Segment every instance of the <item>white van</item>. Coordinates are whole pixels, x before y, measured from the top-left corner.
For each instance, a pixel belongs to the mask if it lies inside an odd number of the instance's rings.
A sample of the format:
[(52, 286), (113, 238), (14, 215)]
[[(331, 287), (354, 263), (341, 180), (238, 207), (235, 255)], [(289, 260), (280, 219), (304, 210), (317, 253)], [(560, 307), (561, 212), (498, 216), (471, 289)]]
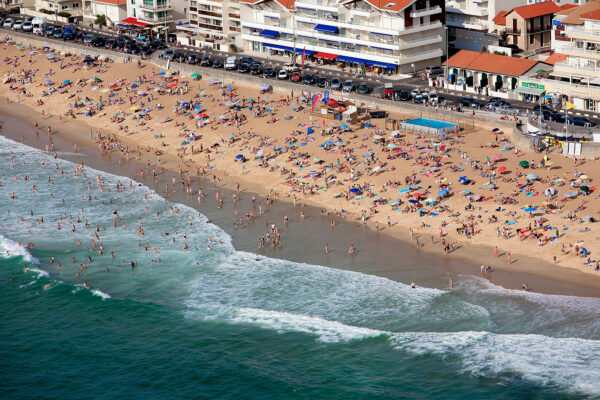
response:
[(44, 32), (44, 26), (46, 22), (47, 18), (45, 17), (36, 17), (30, 22), (32, 22), (33, 30), (32, 30), (34, 34), (43, 34)]
[(225, 67), (226, 70), (233, 70), (237, 68), (237, 61), (235, 56), (231, 56), (226, 59)]

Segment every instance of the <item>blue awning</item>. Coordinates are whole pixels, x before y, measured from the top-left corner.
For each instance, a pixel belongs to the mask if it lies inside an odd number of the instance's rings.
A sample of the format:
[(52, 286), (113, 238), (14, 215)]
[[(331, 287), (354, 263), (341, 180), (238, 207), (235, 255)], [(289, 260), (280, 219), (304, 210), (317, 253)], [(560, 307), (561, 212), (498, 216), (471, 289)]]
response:
[(279, 32), (272, 30), (262, 30), (259, 35), (260, 36), (266, 37), (273, 38), (279, 34)]
[(340, 61), (350, 63), (366, 64), (368, 60), (362, 59), (346, 56), (339, 56), (336, 60), (336, 61)]
[(369, 33), (380, 35), (393, 37), (393, 35), (389, 34), (382, 33), (376, 32), (371, 32)]
[(367, 65), (372, 66), (376, 66), (390, 69), (394, 69), (399, 65), (394, 64), (377, 61), (369, 61), (371, 60), (367, 61)]
[(313, 8), (301, 7), (294, 7), (297, 9), (301, 9), (306, 10), (315, 11), (317, 10)]
[(322, 32), (333, 33), (339, 32), (338, 31), (338, 27), (334, 26), (321, 24), (317, 24), (314, 29), (314, 30)]

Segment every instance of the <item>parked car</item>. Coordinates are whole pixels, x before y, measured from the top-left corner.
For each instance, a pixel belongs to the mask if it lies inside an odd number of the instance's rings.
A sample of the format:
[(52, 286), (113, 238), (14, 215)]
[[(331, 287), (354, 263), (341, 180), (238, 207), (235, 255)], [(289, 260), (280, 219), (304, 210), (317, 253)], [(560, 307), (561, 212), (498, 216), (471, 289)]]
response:
[(403, 101), (408, 101), (411, 99), (411, 95), (406, 91), (395, 91), (394, 93), (394, 97), (396, 100)]
[(425, 71), (428, 77), (431, 77), (443, 74), (444, 73), (444, 69), (440, 66), (429, 66), (431, 67), (427, 67)]
[(33, 30), (33, 23), (30, 21), (24, 21), (22, 26), (22, 30), (25, 32), (32, 32)]
[(204, 67), (211, 67), (213, 63), (209, 55), (207, 54), (203, 56), (200, 62), (200, 65)]
[[(566, 119), (566, 115), (563, 113), (559, 113), (557, 112), (552, 114), (552, 120), (555, 122), (561, 123), (565, 123)], [(571, 122), (570, 119), (569, 117), (569, 122)]]
[(470, 105), (471, 108), (480, 109), (484, 107), (484, 104), (480, 101), (476, 99), (472, 99)]
[(498, 107), (497, 106), (496, 112), (499, 112), (503, 114), (513, 115), (517, 115), (519, 114), (519, 110), (513, 106), (508, 104), (506, 104)]
[(593, 127), (597, 125), (597, 124), (586, 117), (580, 116), (572, 116), (570, 119), (570, 123), (576, 126), (589, 127)]
[(321, 77), (317, 79), (317, 86), (321, 88), (325, 88), (329, 86), (329, 82), (326, 78), (322, 77)]
[(183, 51), (177, 51), (174, 56), (174, 60), (181, 63), (185, 62), (187, 60), (187, 56), (185, 52)]
[(91, 43), (93, 47), (102, 47), (104, 46), (106, 41), (104, 37), (102, 36), (95, 36)]
[(540, 109), (544, 110), (553, 111), (551, 108), (545, 105), (536, 104), (533, 109), (533, 111), (539, 111)]
[[(160, 56), (161, 59), (170, 60), (172, 61), (173, 60), (175, 55), (174, 50), (170, 49), (165, 50)], [(119, 41), (117, 42), (119, 43), (123, 43), (125, 42)]]
[(278, 71), (277, 78), (280, 80), (285, 80), (289, 79), (289, 75), (287, 70), (284, 68)]
[(86, 44), (91, 44), (92, 40), (94, 39), (94, 35), (92, 34), (86, 34), (83, 39), (83, 43)]
[(12, 28), (15, 22), (14, 19), (9, 17), (4, 20), (3, 27), (6, 28)]
[(502, 106), (502, 104), (498, 102), (491, 102), (493, 101), (489, 102), (485, 105), (485, 110), (495, 112), (498, 108)]
[(214, 68), (223, 68), (223, 61), (220, 59), (218, 58), (214, 60), (212, 66)]
[(504, 99), (497, 97), (491, 97), (489, 101), (490, 102), (498, 103), (502, 105), (504, 104), (508, 104), (505, 99)]
[(16, 20), (13, 25), (12, 28), (12, 30), (22, 30), (23, 20)]
[(359, 84), (356, 90), (357, 93), (360, 94), (369, 94), (372, 92), (372, 88), (367, 85), (368, 84), (362, 83), (360, 84)]
[(253, 63), (255, 64), (251, 64), (250, 69), (251, 74), (254, 75), (260, 75), (262, 72), (262, 67), (260, 63)]
[(428, 99), (430, 103), (434, 103), (438, 102), (438, 97), (437, 93), (433, 92), (432, 92), (428, 94)]
[(252, 57), (242, 57), (239, 59), (239, 63), (241, 63), (252, 64), (256, 62)]
[(303, 78), (303, 83), (306, 85), (314, 85), (316, 82), (314, 75), (310, 74), (306, 74)]
[(273, 78), (276, 76), (276, 72), (273, 67), (269, 66), (267, 66), (264, 70), (263, 72), (263, 76), (266, 78)]
[(233, 70), (237, 68), (237, 60), (235, 56), (231, 56), (226, 59), (225, 66), (224, 66), (226, 70)]
[(196, 65), (198, 63), (198, 59), (197, 54), (193, 53), (190, 53), (187, 58), (187, 63), (192, 65)]
[(61, 28), (56, 28), (53, 33), (53, 37), (57, 39), (63, 38), (63, 29)]
[(290, 76), (290, 81), (295, 82), (300, 82), (302, 78), (300, 72), (295, 71), (297, 72), (292, 72)]
[(55, 27), (51, 25), (50, 25), (46, 27), (44, 31), (44, 35), (47, 37), (52, 37), (54, 35)]
[(463, 96), (462, 98), (461, 96), (459, 103), (460, 101), (461, 106), (466, 107), (470, 106), (474, 99), (468, 96)]
[(240, 62), (238, 66), (238, 72), (241, 73), (249, 73), (250, 71), (250, 64), (244, 62)]
[(330, 87), (333, 90), (341, 90), (342, 86), (341, 82), (338, 78), (334, 78), (331, 80)]
[(355, 91), (356, 89), (356, 87), (353, 81), (351, 80), (345, 80), (343, 84), (343, 90), (350, 92)]

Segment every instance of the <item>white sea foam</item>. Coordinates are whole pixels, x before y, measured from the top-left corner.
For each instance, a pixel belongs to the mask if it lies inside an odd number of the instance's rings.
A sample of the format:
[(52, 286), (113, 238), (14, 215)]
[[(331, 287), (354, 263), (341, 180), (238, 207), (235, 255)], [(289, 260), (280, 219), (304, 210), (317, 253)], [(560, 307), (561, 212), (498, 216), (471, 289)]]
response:
[(517, 376), (535, 383), (545, 385), (553, 384), (562, 386), (567, 389), (594, 395), (600, 394), (600, 358), (600, 341), (575, 338), (554, 338), (541, 335), (513, 334), (496, 334), (485, 332), (414, 332), (393, 335), (391, 342), (395, 349), (419, 355), (428, 354), (438, 354), (451, 363), (447, 356), (455, 356), (459, 365), (465, 372), (488, 377)]
[(0, 234), (0, 257), (7, 259), (15, 257), (20, 257), (24, 258), (27, 262), (32, 263), (39, 263), (29, 252), (26, 247), (15, 242), (5, 237), (4, 235)]
[(92, 289), (91, 292), (93, 294), (96, 296), (100, 297), (104, 300), (112, 298), (111, 297), (110, 295), (101, 291), (97, 289)]

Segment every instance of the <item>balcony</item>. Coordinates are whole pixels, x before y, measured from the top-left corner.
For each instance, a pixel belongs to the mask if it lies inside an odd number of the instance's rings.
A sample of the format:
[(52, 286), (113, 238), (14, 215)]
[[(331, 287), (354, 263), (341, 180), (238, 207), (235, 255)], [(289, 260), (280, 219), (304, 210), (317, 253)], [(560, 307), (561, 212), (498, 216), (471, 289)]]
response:
[(201, 29), (205, 29), (206, 30), (222, 32), (223, 30), (222, 26), (209, 24), (204, 23), (195, 21), (192, 21), (190, 22), (193, 23), (195, 22), (195, 26)]
[(338, 13), (338, 8), (334, 1), (331, 5), (327, 5), (328, 2), (326, 2), (315, 0), (303, 0), (301, 1), (297, 1), (294, 3), (296, 8), (305, 8), (321, 10)]
[(569, 36), (560, 34), (560, 32), (559, 31), (555, 31), (555, 40), (568, 42), (572, 41), (572, 38)]
[(138, 8), (142, 10), (155, 11), (164, 11), (171, 10), (172, 8), (171, 4), (168, 2), (158, 2), (150, 4), (146, 3), (142, 3), (138, 5)]
[(565, 46), (562, 50), (563, 54), (576, 57), (591, 59), (600, 60), (600, 50), (590, 49), (578, 48), (574, 46)]
[(399, 45), (399, 49), (402, 50), (417, 47), (419, 46), (433, 44), (442, 42), (442, 36), (440, 35), (434, 35), (434, 36), (423, 38), (418, 39), (413, 41), (400, 41)]
[(544, 32), (553, 30), (552, 29), (552, 25), (547, 25), (543, 26), (539, 26), (531, 28), (528, 28), (528, 34), (532, 34)]
[(442, 49), (435, 49), (431, 50), (414, 54), (410, 54), (406, 55), (402, 54), (400, 57), (401, 63), (404, 64), (426, 60), (434, 58), (441, 57), (443, 52), (442, 53)]
[(487, 31), (488, 24), (486, 20), (470, 20), (472, 19), (464, 20), (452, 20), (448, 19), (446, 22), (446, 25), (458, 28), (473, 30), (480, 31)]
[(564, 61), (555, 63), (554, 71), (558, 76), (562, 75), (561, 72), (567, 75), (585, 76), (596, 77), (600, 77), (600, 67), (595, 64), (584, 66), (571, 64), (567, 62)]
[(218, 19), (222, 19), (222, 14), (211, 11), (200, 9), (199, 10), (198, 8), (197, 13), (199, 17), (204, 16), (216, 17)]
[(447, 14), (454, 14), (469, 15), (482, 17), (487, 16), (488, 12), (486, 8), (476, 7), (468, 8), (470, 7), (462, 7), (457, 3), (453, 2), (449, 2), (445, 9)]
[(410, 34), (442, 27), (442, 25), (441, 21), (436, 21), (431, 23), (415, 25), (411, 26), (399, 31), (398, 34), (401, 35)]
[(579, 39), (591, 41), (596, 42), (600, 42), (600, 31), (588, 29), (589, 30), (571, 28), (568, 32), (568, 36), (574, 39)]
[(242, 18), (240, 16), (240, 14), (234, 14), (230, 13), (229, 12), (228, 17), (234, 19), (238, 19)]
[(430, 7), (422, 9), (418, 9), (410, 12), (412, 13), (410, 13), (411, 18), (418, 18), (433, 15), (440, 13), (442, 12), (441, 7), (437, 6), (434, 7)]
[(152, 16), (152, 17), (145, 15), (141, 15), (136, 18), (140, 21), (150, 24), (159, 24), (172, 21), (173, 17), (169, 15), (165, 16)]

